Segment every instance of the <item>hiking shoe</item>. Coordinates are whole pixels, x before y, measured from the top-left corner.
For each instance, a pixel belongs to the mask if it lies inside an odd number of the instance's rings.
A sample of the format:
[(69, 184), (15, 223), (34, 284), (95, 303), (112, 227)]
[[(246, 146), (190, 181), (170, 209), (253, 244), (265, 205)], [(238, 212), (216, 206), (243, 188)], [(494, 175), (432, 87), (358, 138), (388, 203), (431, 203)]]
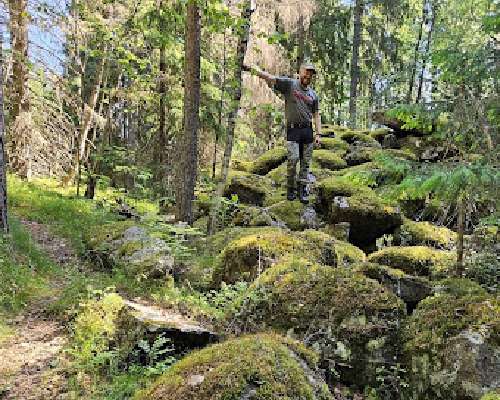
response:
[(287, 200), (292, 201), (296, 199), (296, 197), (295, 190), (292, 188), (287, 188)]

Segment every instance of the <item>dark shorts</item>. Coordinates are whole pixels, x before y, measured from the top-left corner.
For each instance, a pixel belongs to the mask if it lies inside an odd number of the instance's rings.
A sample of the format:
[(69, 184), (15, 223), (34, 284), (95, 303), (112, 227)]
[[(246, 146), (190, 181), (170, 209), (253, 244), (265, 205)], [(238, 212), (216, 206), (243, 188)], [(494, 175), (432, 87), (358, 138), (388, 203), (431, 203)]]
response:
[(313, 142), (313, 132), (312, 125), (308, 127), (295, 127), (291, 128), (291, 127), (287, 128), (287, 141), (292, 141), (304, 144), (309, 144)]

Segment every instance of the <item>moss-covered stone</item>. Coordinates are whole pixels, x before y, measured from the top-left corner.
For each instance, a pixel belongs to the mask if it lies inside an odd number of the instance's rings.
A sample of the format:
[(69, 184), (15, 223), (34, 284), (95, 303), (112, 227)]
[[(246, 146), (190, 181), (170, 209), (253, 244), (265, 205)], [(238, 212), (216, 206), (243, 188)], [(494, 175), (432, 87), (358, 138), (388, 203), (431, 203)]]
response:
[(297, 342), (272, 334), (260, 334), (230, 340), (190, 354), (177, 363), (147, 389), (136, 394), (134, 400), (201, 400), (244, 399), (263, 400), (278, 399), (301, 400), (328, 400), (333, 398), (316, 371), (317, 355)]
[(402, 225), (396, 231), (394, 236), (395, 240), (395, 244), (399, 245), (408, 246), (425, 245), (443, 249), (449, 249), (454, 247), (457, 239), (457, 234), (446, 227), (440, 227), (428, 222), (415, 222), (405, 218)]
[(335, 363), (334, 369), (341, 374), (340, 381), (362, 385), (376, 380), (376, 369), (394, 354), (397, 338), (398, 320), (405, 316), (404, 303), (377, 282), (347, 268), (333, 268), (308, 262), (302, 259), (281, 262), (267, 270), (249, 287), (248, 292), (235, 301), (234, 309), (226, 316), (231, 325), (243, 330), (257, 331), (263, 329), (272, 328), (282, 332), (292, 332), (301, 339), (307, 336), (312, 345), (321, 349), (323, 357)]
[(419, 302), (432, 294), (432, 287), (428, 279), (421, 277), (408, 275), (401, 270), (373, 263), (365, 263), (356, 265), (355, 270), (361, 272), (371, 279), (374, 279), (389, 289), (404, 301), (407, 306), (407, 311), (411, 312)]
[(407, 358), (410, 386), (416, 399), (448, 399), (453, 400), (478, 399), (487, 392), (499, 387), (500, 381), (500, 299), (484, 295), (474, 295), (456, 296), (452, 294), (438, 294), (422, 301), (409, 320), (405, 330), (405, 354)]
[(382, 144), (384, 138), (387, 134), (391, 133), (391, 130), (387, 128), (377, 128), (377, 129), (370, 131), (369, 134), (372, 138), (376, 140), (380, 143)]
[(321, 168), (331, 169), (332, 170), (336, 170), (344, 168), (347, 166), (346, 161), (342, 159), (342, 157), (336, 153), (329, 150), (314, 150), (313, 155), (313, 162), (317, 163)]
[(361, 146), (377, 148), (380, 149), (381, 147), (380, 143), (369, 135), (355, 131), (346, 131), (339, 134), (339, 138), (349, 144), (356, 144)]
[(393, 232), (402, 222), (400, 213), (392, 207), (384, 204), (378, 196), (371, 189), (341, 177), (332, 177), (318, 183), (317, 208), (327, 219), (332, 224), (350, 222), (350, 236), (349, 241), (363, 249), (369, 249), (374, 246), (376, 239), (385, 234)]
[(238, 195), (238, 200), (242, 203), (260, 206), (264, 206), (265, 198), (271, 193), (271, 182), (264, 177), (257, 175), (245, 173), (244, 172), (232, 171), (228, 180), (229, 182), (226, 186), (224, 193), (225, 197), (230, 197), (234, 195)]
[(232, 222), (235, 226), (248, 227), (273, 226), (277, 226), (282, 224), (281, 218), (271, 211), (273, 210), (261, 207), (241, 205), (233, 214)]
[(291, 201), (285, 200), (268, 207), (269, 211), (286, 224), (287, 227), (295, 231), (304, 229), (308, 227), (307, 221), (304, 220), (303, 216), (307, 206), (298, 201)]
[(326, 150), (334, 151), (340, 155), (344, 155), (347, 151), (349, 147), (348, 143), (338, 138), (334, 138), (324, 137), (325, 138), (321, 138), (320, 144), (320, 148)]
[(250, 161), (246, 161), (235, 159), (233, 159), (231, 165), (231, 170), (245, 172), (251, 173), (252, 168), (254, 164)]
[(481, 397), (481, 400), (500, 400), (500, 389), (496, 389), (498, 390), (492, 391), (490, 392)]
[(399, 269), (413, 275), (425, 275), (423, 276), (434, 275), (438, 276), (447, 272), (454, 264), (454, 254), (448, 251), (438, 250), (424, 246), (413, 246), (403, 247), (396, 246), (385, 248), (369, 255), (368, 261), (388, 266)]
[(344, 132), (351, 131), (348, 127), (331, 124), (323, 124), (322, 127), (322, 136), (330, 137), (335, 136)]
[(459, 297), (470, 295), (474, 295), (474, 296), (487, 294), (486, 290), (477, 283), (468, 279), (458, 278), (447, 278), (433, 283), (434, 292), (439, 293), (443, 293)]
[(349, 243), (338, 240), (325, 233), (313, 230), (308, 230), (294, 234), (281, 230), (272, 229), (266, 230), (265, 228), (258, 231), (250, 232), (246, 235), (240, 236), (229, 242), (222, 252), (214, 271), (213, 280), (215, 287), (223, 282), (234, 283), (239, 280), (252, 281), (265, 270), (284, 257), (306, 258), (324, 264), (334, 266), (344, 266), (364, 261), (366, 257), (363, 251)]
[(106, 244), (121, 237), (125, 231), (135, 225), (136, 225), (136, 222), (132, 220), (126, 220), (106, 224), (101, 226), (97, 226), (90, 231), (84, 238), (84, 240), (88, 248), (92, 250), (96, 250), (106, 246)]
[(272, 170), (276, 168), (287, 160), (287, 152), (286, 148), (282, 147), (276, 147), (276, 148), (269, 150), (257, 158), (252, 164), (251, 168), (249, 172), (259, 175), (265, 175)]

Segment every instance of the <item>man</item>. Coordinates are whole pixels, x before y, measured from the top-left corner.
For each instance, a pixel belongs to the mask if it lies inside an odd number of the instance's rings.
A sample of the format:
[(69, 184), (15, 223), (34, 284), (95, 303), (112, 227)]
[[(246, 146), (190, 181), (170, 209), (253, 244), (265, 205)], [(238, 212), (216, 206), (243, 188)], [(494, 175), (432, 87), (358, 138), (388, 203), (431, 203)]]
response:
[[(300, 66), (298, 79), (274, 76), (255, 67), (244, 66), (245, 70), (263, 79), (272, 87), (285, 96), (285, 112), (287, 127), (287, 149), (288, 153), (287, 186), (287, 199), (291, 201), (295, 200), (297, 189), (300, 202), (308, 204), (307, 181), (314, 143), (319, 144), (321, 132), (321, 125), (318, 96), (310, 86), (311, 81), (316, 72), (312, 64), (306, 63)], [(297, 186), (296, 167), (300, 158), (300, 168)], [(312, 122), (314, 118), (316, 135), (313, 135)]]

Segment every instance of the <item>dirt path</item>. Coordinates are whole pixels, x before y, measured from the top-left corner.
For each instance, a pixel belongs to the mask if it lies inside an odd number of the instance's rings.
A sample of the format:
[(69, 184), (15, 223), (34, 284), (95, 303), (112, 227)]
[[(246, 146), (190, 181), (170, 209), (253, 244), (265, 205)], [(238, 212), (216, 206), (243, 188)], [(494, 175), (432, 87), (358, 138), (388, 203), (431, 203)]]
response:
[[(38, 300), (28, 306), (23, 313), (10, 322), (13, 333), (6, 341), (0, 344), (0, 400), (32, 400), (65, 399), (69, 398), (65, 394), (65, 378), (57, 368), (62, 349), (67, 340), (66, 332), (61, 323), (48, 317), (45, 311), (47, 304), (54, 301), (54, 297), (47, 297)], [(68, 242), (50, 233), (46, 226), (30, 221), (22, 221), (23, 225), (28, 229), (34, 242), (56, 263), (62, 268), (80, 263)], [(60, 281), (51, 281), (52, 289), (59, 289), (65, 283)]]

